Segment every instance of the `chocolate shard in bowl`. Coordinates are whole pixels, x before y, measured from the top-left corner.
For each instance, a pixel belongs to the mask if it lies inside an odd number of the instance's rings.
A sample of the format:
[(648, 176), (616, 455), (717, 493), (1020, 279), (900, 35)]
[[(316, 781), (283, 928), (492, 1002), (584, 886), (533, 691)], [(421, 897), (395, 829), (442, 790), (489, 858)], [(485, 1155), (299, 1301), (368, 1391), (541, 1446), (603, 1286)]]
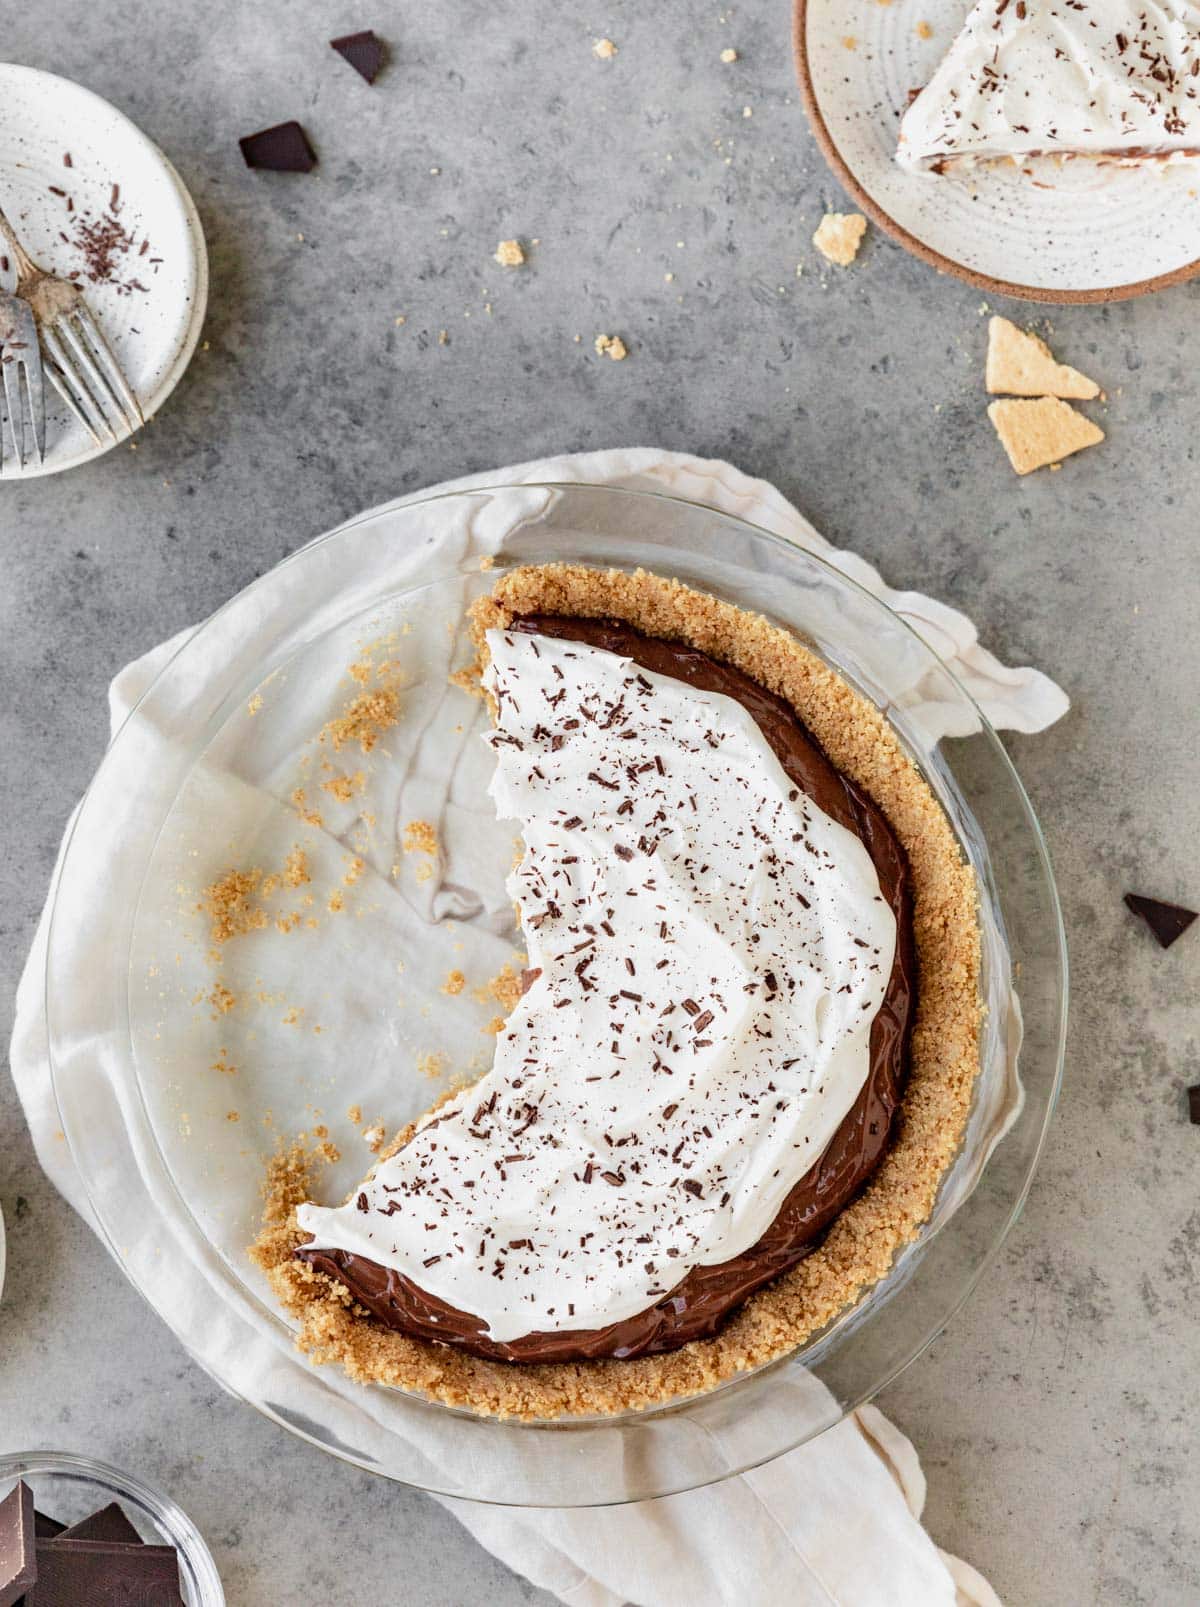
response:
[(35, 1517), (32, 1490), (20, 1480), (0, 1504), (0, 1607), (12, 1607), (30, 1592), (38, 1576), (35, 1530)]
[(369, 84), (373, 84), (385, 61), (385, 47), (374, 31), (366, 30), (330, 40), (330, 44)]
[(1197, 918), (1197, 913), (1181, 906), (1130, 893), (1124, 896), (1125, 905), (1146, 923), (1161, 946), (1167, 949), (1186, 931)]
[(1189, 1118), (1192, 1124), (1200, 1126), (1200, 1084), (1190, 1086), (1187, 1090), (1189, 1107)]
[(300, 123), (292, 120), (265, 129), (240, 139), (239, 144), (247, 166), (257, 169), (284, 172), (310, 172), (317, 162), (317, 158)]
[(54, 1518), (35, 1509), (34, 1518), (34, 1530), (36, 1539), (51, 1539), (61, 1534), (65, 1531), (66, 1526)]
[(178, 1554), (173, 1547), (92, 1540), (69, 1540), (59, 1537), (36, 1544), (36, 1583), (26, 1592), (25, 1607), (129, 1607), (185, 1607), (179, 1580)]
[(141, 1535), (119, 1504), (113, 1502), (60, 1532), (59, 1537), (62, 1541), (75, 1540), (86, 1540), (116, 1542), (138, 1545), (143, 1543)]

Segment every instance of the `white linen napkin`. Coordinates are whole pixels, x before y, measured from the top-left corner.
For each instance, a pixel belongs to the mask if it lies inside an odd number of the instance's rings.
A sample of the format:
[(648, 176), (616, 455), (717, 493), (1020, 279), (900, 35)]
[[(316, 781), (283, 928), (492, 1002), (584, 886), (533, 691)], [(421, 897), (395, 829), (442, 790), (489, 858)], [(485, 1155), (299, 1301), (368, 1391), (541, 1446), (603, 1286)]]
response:
[[(937, 1551), (919, 1523), (925, 1486), (913, 1446), (873, 1408), (864, 1408), (832, 1430), (763, 1468), (704, 1490), (653, 1502), (602, 1510), (496, 1510), (455, 1499), (445, 1502), (476, 1538), (512, 1567), (574, 1607), (685, 1607), (784, 1601), (804, 1607), (997, 1603), (991, 1588), (966, 1565)], [(774, 488), (721, 462), (641, 449), (600, 452), (533, 463), (437, 488), (442, 491), (501, 483), (571, 482), (619, 484), (662, 491), (741, 516), (822, 556), (899, 612), (956, 672), (995, 726), (1033, 733), (1062, 716), (1068, 703), (1060, 688), (1035, 669), (1007, 669), (982, 648), (968, 618), (918, 593), (893, 593), (863, 559), (831, 548)], [(229, 1382), (261, 1376), (275, 1365), (273, 1343), (213, 1311), (212, 1287), (186, 1256), (162, 1256), (160, 1243), (170, 1224), (149, 1221), (144, 1244), (122, 1245), (123, 1257), (176, 1313), (204, 1315), (202, 1360)], [(84, 1189), (66, 1147), (53, 1139), (60, 1120), (49, 1080), (42, 981), (47, 953), (44, 914), (18, 992), (11, 1064), (40, 1160), (66, 1199), (90, 1221)], [(189, 633), (185, 632), (121, 671), (110, 690), (110, 719), (114, 733)], [(112, 841), (138, 832), (137, 815), (117, 785), (103, 830), (113, 837), (96, 844), (94, 898), (104, 895)], [(72, 973), (81, 980), (71, 1029), (81, 1057), (87, 1055), (89, 952), (85, 943), (72, 954)], [(921, 703), (919, 684), (896, 687), (933, 737), (950, 730), (943, 709)], [(289, 592), (286, 575), (273, 590), (271, 609), (312, 608), (313, 599)], [(147, 731), (131, 758), (143, 775), (157, 744), (178, 734)], [(245, 792), (247, 808), (261, 809), (262, 797), (233, 775), (217, 773), (213, 784)], [(463, 812), (459, 835), (468, 854), (472, 838), (469, 806), (443, 796), (443, 809)], [(93, 1077), (99, 1118), (106, 1088), (99, 1073)], [(121, 1186), (116, 1177), (88, 1179), (90, 1189)], [(418, 783), (423, 772), (419, 743), (411, 761)], [(136, 777), (123, 793), (137, 799)], [(471, 534), (487, 550), (486, 531)], [(388, 1430), (384, 1415), (371, 1427)]]

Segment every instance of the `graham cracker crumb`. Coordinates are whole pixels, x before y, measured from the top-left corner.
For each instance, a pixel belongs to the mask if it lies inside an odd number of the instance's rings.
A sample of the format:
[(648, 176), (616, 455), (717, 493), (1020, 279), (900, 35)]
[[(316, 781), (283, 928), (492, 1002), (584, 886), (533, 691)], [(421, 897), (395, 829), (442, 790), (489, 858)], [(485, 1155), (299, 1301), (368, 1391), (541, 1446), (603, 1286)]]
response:
[(721, 62), (728, 64), (732, 64), (739, 59), (737, 50), (730, 47), (721, 50), (720, 57)]
[(480, 672), (478, 664), (471, 664), (451, 673), (449, 679), (450, 683), (472, 696), (481, 698), (485, 695), (480, 682)]
[(302, 820), (308, 825), (318, 828), (323, 827), (324, 823), (320, 813), (312, 810), (308, 807), (306, 790), (302, 787), (298, 787), (292, 792), (290, 801)]
[(228, 1076), (236, 1074), (238, 1067), (228, 1060), (228, 1051), (223, 1047), (219, 1052), (217, 1060), (211, 1064), (210, 1069)]
[(451, 969), (440, 991), (449, 996), (456, 996), (462, 993), (466, 979), (464, 973), (458, 969)]
[(226, 1113), (226, 1121), (230, 1123), (236, 1123), (240, 1121), (240, 1113), (236, 1110), (231, 1110)]
[(362, 1136), (367, 1145), (372, 1151), (377, 1153), (382, 1147), (386, 1139), (386, 1129), (383, 1123), (379, 1123), (374, 1126), (365, 1130)]
[(618, 48), (610, 38), (598, 38), (593, 45), (593, 55), (602, 60), (612, 60), (618, 52)]
[(449, 1063), (446, 1054), (441, 1051), (430, 1051), (418, 1055), (416, 1063), (417, 1069), (422, 1076), (435, 1080), (440, 1079), (444, 1074)]
[(233, 992), (223, 983), (218, 981), (208, 995), (208, 1002), (211, 1006), (213, 1019), (216, 1019), (231, 1012), (237, 1004), (237, 999)]
[(349, 1107), (347, 1114), (349, 1120), (356, 1126), (361, 1124), (362, 1120), (362, 1109), (360, 1105), (354, 1104)]
[(1004, 400), (991, 403), (988, 408), (988, 415), (1016, 473), (1023, 475), (1044, 466), (1057, 464), (1065, 457), (1105, 440), (1104, 431), (1064, 401), (1050, 396), (1031, 400)]
[(284, 879), (289, 887), (296, 888), (311, 882), (306, 852), (296, 845), (285, 858)]
[(482, 1029), (485, 1033), (495, 1036), (500, 1034), (504, 1030), (506, 1023), (506, 1018), (502, 1016), (496, 1015)]
[(268, 914), (251, 900), (261, 880), (261, 873), (258, 869), (244, 870), (232, 869), (205, 889), (198, 907), (210, 920), (210, 942), (216, 951), (234, 937), (265, 928), (268, 923)]
[(594, 342), (594, 349), (598, 355), (607, 355), (612, 361), (620, 361), (625, 359), (628, 354), (627, 348), (621, 337), (604, 334), (598, 334)]
[(340, 913), (344, 908), (345, 902), (343, 893), (339, 890), (335, 890), (330, 894), (327, 904), (327, 908), (330, 913)]
[[(883, 715), (789, 633), (722, 601), (654, 575), (551, 565), (511, 571), (472, 609), (474, 641), (483, 661), (487, 629), (529, 612), (623, 619), (651, 636), (684, 642), (740, 669), (792, 704), (837, 766), (869, 792), (886, 812), (912, 866), (919, 982), (910, 1076), (895, 1140), (867, 1188), (840, 1214), (814, 1253), (749, 1300), (714, 1336), (659, 1357), (511, 1366), (392, 1333), (355, 1309), (345, 1288), (292, 1257), (305, 1238), (295, 1222), (295, 1207), (314, 1196), (313, 1158), (299, 1145), (275, 1158), (268, 1176), (263, 1230), (252, 1252), (286, 1311), (299, 1322), (298, 1344), (315, 1364), (339, 1364), (351, 1379), (408, 1389), (453, 1406), (504, 1418), (549, 1419), (637, 1410), (693, 1396), (795, 1351), (889, 1271), (899, 1250), (919, 1233), (962, 1138), (978, 1068), (979, 948), (975, 880), (939, 803)], [(393, 1154), (411, 1137), (412, 1126), (397, 1134), (381, 1155)]]
[(358, 694), (346, 707), (341, 715), (328, 722), (321, 733), (321, 740), (328, 738), (336, 753), (355, 742), (365, 755), (374, 750), (384, 732), (396, 725), (399, 717), (399, 696), (394, 687), (381, 687)]
[(341, 803), (350, 802), (363, 787), (366, 779), (363, 771), (359, 770), (351, 774), (340, 773), (321, 783), (322, 788)]
[(526, 260), (525, 253), (519, 241), (514, 239), (500, 241), (494, 254), (494, 260), (503, 267), (518, 267), (525, 264)]
[(352, 886), (359, 880), (366, 866), (363, 858), (356, 856), (352, 859), (343, 879), (344, 886)]
[(521, 976), (510, 963), (506, 963), (498, 974), (489, 980), (482, 991), (485, 999), (492, 999), (503, 1007), (506, 1013), (510, 1013), (522, 997), (523, 987)]
[(407, 823), (404, 828), (403, 848), (406, 853), (417, 852), (435, 856), (439, 851), (439, 841), (436, 829), (432, 823), (422, 820), (415, 820)]
[(856, 37), (852, 35), (843, 36), (841, 41), (843, 48), (852, 51), (856, 51), (858, 42)]
[(813, 236), (813, 244), (830, 263), (847, 268), (854, 262), (867, 227), (866, 218), (856, 213), (846, 214), (826, 213)]
[(249, 700), (247, 704), (247, 713), (250, 717), (254, 717), (259, 713), (263, 706), (263, 697), (261, 693), (255, 693)]
[(1090, 400), (1100, 395), (1100, 386), (1079, 371), (1056, 361), (1048, 346), (1035, 333), (1023, 331), (1004, 317), (994, 316), (990, 318), (985, 377), (986, 390), (992, 394), (1032, 397), (1049, 396), (1070, 399)]
[(923, 40), (930, 40), (933, 36), (934, 30), (927, 21), (922, 20), (917, 23), (915, 31), (918, 37)]

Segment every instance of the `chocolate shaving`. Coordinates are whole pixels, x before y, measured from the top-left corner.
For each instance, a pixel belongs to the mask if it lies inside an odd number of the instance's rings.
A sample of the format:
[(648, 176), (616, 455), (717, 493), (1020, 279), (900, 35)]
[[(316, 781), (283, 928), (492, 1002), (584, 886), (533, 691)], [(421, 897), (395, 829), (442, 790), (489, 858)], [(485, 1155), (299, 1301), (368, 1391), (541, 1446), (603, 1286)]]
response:
[(373, 84), (385, 61), (385, 47), (374, 31), (366, 30), (330, 40), (331, 47), (343, 57), (368, 84)]
[(317, 158), (300, 123), (292, 120), (265, 129), (238, 140), (246, 165), (254, 169), (282, 172), (310, 172), (317, 164)]
[(1124, 902), (1131, 912), (1143, 919), (1161, 946), (1165, 949), (1170, 947), (1192, 924), (1197, 918), (1197, 913), (1181, 906), (1130, 893), (1124, 895)]

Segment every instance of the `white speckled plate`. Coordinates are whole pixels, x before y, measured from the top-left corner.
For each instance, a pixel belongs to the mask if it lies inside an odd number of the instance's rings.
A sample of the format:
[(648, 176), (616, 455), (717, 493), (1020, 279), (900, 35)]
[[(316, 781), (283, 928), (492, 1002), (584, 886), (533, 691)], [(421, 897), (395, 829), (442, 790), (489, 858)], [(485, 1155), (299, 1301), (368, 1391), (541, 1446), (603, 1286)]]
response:
[(1106, 302), (1145, 294), (1200, 273), (1200, 175), (1193, 164), (1139, 170), (1080, 163), (1047, 169), (1054, 187), (1047, 187), (1008, 165), (961, 178), (906, 173), (893, 162), (898, 126), (910, 92), (927, 81), (967, 15), (971, 0), (832, 0), (795, 0), (795, 44), (801, 88), (810, 122), (831, 168), (862, 210), (916, 256), (987, 290), (1039, 302)]
[[(87, 89), (51, 74), (10, 63), (0, 63), (0, 203), (31, 256), (44, 268), (66, 276), (80, 269), (87, 300), (149, 418), (163, 403), (186, 368), (199, 336), (207, 300), (207, 260), (200, 222), (192, 201), (166, 156), (121, 113)], [(25, 477), (57, 472), (100, 455), (104, 450), (64, 411), (47, 386), (46, 461), (28, 463)], [(80, 226), (111, 215), (115, 188), (116, 217), (133, 240), (127, 251), (115, 258), (113, 276), (108, 282), (89, 283), (86, 257), (78, 241)], [(14, 276), (0, 245), (0, 285), (13, 289)], [(2, 467), (5, 480), (21, 476), (10, 452)]]

